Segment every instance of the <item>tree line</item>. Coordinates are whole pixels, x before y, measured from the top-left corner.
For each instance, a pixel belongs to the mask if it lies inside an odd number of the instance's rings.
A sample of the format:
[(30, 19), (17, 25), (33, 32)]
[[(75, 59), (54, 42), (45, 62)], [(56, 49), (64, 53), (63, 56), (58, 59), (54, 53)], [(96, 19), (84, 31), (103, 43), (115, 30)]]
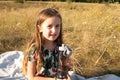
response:
[(69, 2), (81, 2), (94, 3), (120, 3), (120, 0), (16, 0), (16, 2), (24, 3), (26, 1), (56, 1)]

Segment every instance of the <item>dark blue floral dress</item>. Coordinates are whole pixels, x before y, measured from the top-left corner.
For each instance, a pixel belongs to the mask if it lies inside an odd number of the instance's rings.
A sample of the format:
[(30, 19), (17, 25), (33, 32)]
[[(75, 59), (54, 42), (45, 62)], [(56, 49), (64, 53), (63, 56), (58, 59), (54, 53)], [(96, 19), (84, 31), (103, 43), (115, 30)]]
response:
[[(52, 52), (47, 49), (43, 47), (42, 46), (42, 51), (41, 55), (43, 62), (42, 68), (41, 68), (40, 72), (37, 73), (40, 73), (41, 76), (52, 77), (54, 77), (57, 71), (58, 63), (58, 47), (55, 48)], [(36, 62), (37, 60), (36, 55), (37, 57), (36, 49), (35, 48), (35, 44), (32, 44), (32, 45), (29, 50), (28, 57), (28, 61)]]

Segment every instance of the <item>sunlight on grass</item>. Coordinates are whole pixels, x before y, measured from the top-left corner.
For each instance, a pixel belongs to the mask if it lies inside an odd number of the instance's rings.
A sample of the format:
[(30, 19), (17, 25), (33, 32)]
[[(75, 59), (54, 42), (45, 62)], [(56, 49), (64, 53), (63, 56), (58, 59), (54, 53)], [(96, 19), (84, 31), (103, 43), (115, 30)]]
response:
[(61, 14), (63, 19), (63, 35), (65, 43), (72, 47), (73, 51), (73, 55), (71, 56), (72, 62), (72, 67), (75, 72), (79, 74), (83, 75), (87, 77), (105, 74), (108, 73), (114, 73), (118, 75), (120, 74), (119, 72), (120, 66), (120, 15), (120, 5), (116, 4), (111, 4), (107, 5), (103, 4), (94, 4), (80, 3), (76, 3), (48, 2), (49, 3), (45, 2), (46, 3), (40, 2), (36, 3), (27, 2), (23, 4), (13, 3), (4, 3), (0, 2), (0, 10), (1, 8), (0, 17), (0, 53), (11, 50), (19, 50), (24, 51), (26, 44), (29, 40), (33, 34), (35, 26), (37, 16), (38, 12), (45, 8), (50, 7), (56, 8)]

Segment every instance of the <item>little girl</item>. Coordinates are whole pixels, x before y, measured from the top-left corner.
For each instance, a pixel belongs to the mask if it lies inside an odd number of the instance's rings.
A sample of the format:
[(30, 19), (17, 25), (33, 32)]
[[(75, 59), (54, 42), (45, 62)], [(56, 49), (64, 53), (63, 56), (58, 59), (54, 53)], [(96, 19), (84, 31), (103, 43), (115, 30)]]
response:
[[(51, 8), (48, 8), (43, 10), (39, 13), (38, 18), (35, 29), (35, 34), (31, 41), (30, 42), (26, 51), (24, 55), (23, 67), (22, 70), (24, 74), (26, 74), (29, 80), (54, 80), (57, 78), (55, 78), (58, 66), (58, 57), (59, 51), (58, 47), (62, 45), (63, 42), (62, 37), (62, 19), (60, 14), (56, 10)], [(71, 79), (69, 75), (66, 76), (68, 77), (67, 80), (68, 80), (72, 80)], [(69, 65), (69, 64), (67, 60), (65, 65)], [(58, 80), (63, 80), (63, 79), (56, 79)]]

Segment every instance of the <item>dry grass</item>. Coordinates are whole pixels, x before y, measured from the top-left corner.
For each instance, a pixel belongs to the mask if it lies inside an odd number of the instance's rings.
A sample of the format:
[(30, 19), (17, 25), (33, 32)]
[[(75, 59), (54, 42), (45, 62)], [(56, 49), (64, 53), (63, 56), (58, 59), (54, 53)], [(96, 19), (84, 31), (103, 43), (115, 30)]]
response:
[(43, 9), (48, 7), (52, 7), (58, 9), (61, 14), (63, 18), (63, 22), (64, 30), (63, 28), (64, 39), (65, 43), (69, 45), (73, 48), (73, 54), (71, 57), (73, 61), (72, 63), (73, 67), (73, 70), (77, 73), (85, 76), (88, 77), (100, 75), (108, 73), (113, 73), (119, 75), (120, 75), (120, 24), (120, 5), (116, 4), (97, 4), (77, 3), (71, 3), (51, 2), (28, 2), (24, 4), (15, 3), (11, 2), (5, 3), (7, 2), (0, 2), (0, 51), (1, 53), (9, 50), (13, 50), (17, 49), (20, 50), (24, 50), (26, 43), (31, 37), (33, 33), (38, 12)]

